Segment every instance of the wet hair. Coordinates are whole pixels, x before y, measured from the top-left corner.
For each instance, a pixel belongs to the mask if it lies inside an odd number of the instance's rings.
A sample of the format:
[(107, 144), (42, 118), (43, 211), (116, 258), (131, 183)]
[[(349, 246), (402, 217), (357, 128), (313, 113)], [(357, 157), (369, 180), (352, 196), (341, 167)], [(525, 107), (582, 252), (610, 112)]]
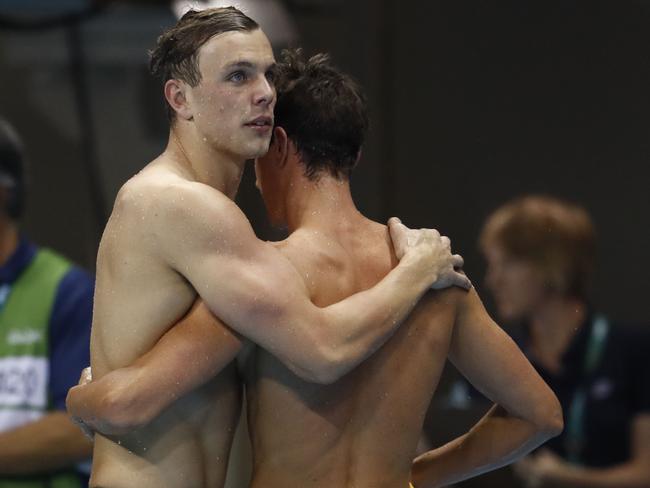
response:
[(0, 117), (0, 185), (8, 190), (8, 199), (6, 203), (6, 212), (14, 220), (18, 219), (23, 214), (25, 195), (25, 161), (23, 145), (18, 135), (12, 126), (7, 121)]
[(300, 49), (284, 50), (275, 71), (275, 82), (277, 93), (277, 100), (275, 110), (275, 124), (283, 128), (296, 147), (305, 166), (305, 175), (315, 181), (321, 174), (326, 173), (338, 179), (349, 178), (352, 170), (356, 164), (369, 126), (366, 99), (359, 86), (352, 78), (342, 73), (331, 65), (329, 56), (325, 54), (318, 54), (305, 61)]
[(577, 205), (550, 196), (526, 196), (514, 200), (502, 206), (489, 216), (481, 232), (479, 243), (483, 252), (490, 245), (499, 245), (508, 256), (531, 263), (541, 272), (548, 287), (564, 296), (586, 300), (594, 269), (595, 251), (595, 230), (591, 219), (586, 210)]
[[(184, 81), (194, 88), (202, 81), (198, 63), (198, 52), (201, 47), (214, 36), (230, 31), (249, 32), (258, 29), (259, 25), (253, 20), (234, 7), (224, 8), (213, 8), (202, 10), (190, 10), (181, 17), (174, 27), (170, 28), (158, 37), (156, 46), (150, 53), (150, 59), (149, 68), (152, 75), (161, 80), (163, 86), (169, 79), (176, 79)], [(175, 111), (166, 103), (167, 115), (171, 123), (175, 118)]]

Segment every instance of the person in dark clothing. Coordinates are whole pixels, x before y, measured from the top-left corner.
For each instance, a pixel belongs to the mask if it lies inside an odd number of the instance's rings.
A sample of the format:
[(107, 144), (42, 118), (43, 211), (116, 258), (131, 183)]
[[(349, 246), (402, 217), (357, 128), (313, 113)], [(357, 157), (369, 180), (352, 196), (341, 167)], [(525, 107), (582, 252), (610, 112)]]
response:
[(648, 329), (614, 323), (592, 307), (588, 298), (589, 285), (594, 266), (595, 232), (590, 218), (585, 209), (550, 197), (528, 196), (513, 201), (499, 208), (487, 220), (480, 236), (480, 246), (488, 265), (486, 283), (494, 296), (498, 314), (505, 322), (522, 323), (520, 345), (540, 374), (560, 399), (565, 417), (565, 433), (547, 442), (545, 446), (516, 465), (515, 472), (531, 487), (637, 488), (650, 486), (650, 373)]

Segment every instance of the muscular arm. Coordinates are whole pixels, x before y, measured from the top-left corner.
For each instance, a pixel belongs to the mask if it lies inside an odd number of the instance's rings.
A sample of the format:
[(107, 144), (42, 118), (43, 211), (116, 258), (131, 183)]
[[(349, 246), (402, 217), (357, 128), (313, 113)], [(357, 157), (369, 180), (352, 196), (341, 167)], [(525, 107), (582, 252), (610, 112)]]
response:
[[(243, 215), (233, 203), (227, 200), (208, 217), (197, 220), (195, 215), (176, 215), (176, 225), (162, 225), (159, 240), (170, 244), (171, 250), (165, 255), (192, 283), (217, 313), (230, 317), (233, 327), (273, 352), (299, 375), (308, 380), (332, 382), (360, 362), (387, 338), (432, 280), (444, 286), (455, 284), (469, 286), (469, 281), (450, 267), (461, 259), (450, 255), (448, 241), (405, 228), (392, 222), (397, 257), (406, 253), (417, 254), (418, 246), (434, 260), (430, 269), (424, 269), (409, 256), (404, 258), (400, 270), (394, 273), (375, 291), (361, 294), (327, 309), (319, 309), (312, 304), (302, 280), (289, 261), (273, 247), (256, 239)], [(147, 423), (176, 399), (215, 375), (236, 356), (241, 344), (237, 333), (225, 327), (202, 303), (162, 337), (155, 347), (129, 367), (115, 370), (92, 382), (71, 389), (67, 401), (68, 411), (76, 421), (106, 435), (126, 433)], [(188, 236), (199, 246), (193, 250), (185, 238), (177, 248), (178, 236)], [(221, 222), (223, 226), (197, 226), (197, 222)], [(194, 202), (192, 209), (197, 213), (202, 202)], [(173, 235), (167, 235), (166, 229), (174, 229)]]
[(560, 406), (555, 396), (513, 342), (488, 316), (473, 289), (459, 307), (450, 350), (450, 359), (469, 381), (496, 404), (468, 433), (439, 448), (419, 456), (414, 462), (412, 474), (415, 487), (420, 488), (442, 486), (469, 478), (510, 463), (527, 453), (562, 430), (562, 415)]
[[(448, 244), (429, 233), (412, 233), (402, 252), (396, 248), (397, 255), (402, 258), (398, 266), (373, 288), (328, 307), (320, 308), (312, 304), (302, 279), (290, 262), (274, 247), (257, 239), (244, 215), (234, 203), (216, 192), (211, 196), (194, 192), (186, 192), (183, 207), (175, 207), (165, 212), (158, 228), (166, 242), (161, 255), (167, 263), (188, 279), (211, 310), (233, 329), (269, 351), (298, 375), (309, 380), (324, 383), (333, 382), (365, 359), (388, 339), (427, 288), (444, 274), (443, 270), (453, 274), (452, 259)], [(394, 224), (390, 229), (394, 236), (400, 229)]]
[(162, 337), (151, 350), (128, 367), (115, 370), (94, 381), (71, 388), (67, 398), (67, 409), (73, 420), (105, 435), (121, 435), (146, 425), (178, 398), (191, 391), (219, 373), (223, 367), (233, 360), (242, 347), (242, 339), (212, 315), (203, 302), (197, 302), (188, 314)]
[(47, 472), (67, 467), (90, 457), (92, 448), (91, 444), (73, 424), (64, 412), (51, 412), (40, 419), (25, 425), (0, 434), (0, 476), (6, 476), (23, 475)]

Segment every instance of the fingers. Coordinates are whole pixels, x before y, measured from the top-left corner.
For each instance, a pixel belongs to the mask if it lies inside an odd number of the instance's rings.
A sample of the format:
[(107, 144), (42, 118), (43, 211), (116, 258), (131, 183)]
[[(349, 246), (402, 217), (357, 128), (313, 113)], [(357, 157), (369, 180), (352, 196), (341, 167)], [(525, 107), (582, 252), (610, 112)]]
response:
[(472, 284), (470, 279), (465, 275), (461, 273), (457, 272), (454, 272), (453, 284), (466, 290), (470, 290), (472, 288)]
[(409, 229), (401, 223), (400, 219), (393, 217), (388, 222), (389, 231), (395, 252), (398, 259), (402, 258), (408, 246)]
[(461, 288), (467, 291), (471, 289), (473, 285), (468, 277), (462, 273), (450, 269), (440, 275), (436, 281), (431, 285), (431, 289), (440, 290), (456, 286)]
[(390, 217), (388, 221), (388, 225), (401, 224), (402, 222), (400, 221), (402, 220), (397, 217)]
[(82, 371), (78, 384), (80, 385), (84, 385), (91, 382), (92, 380), (92, 375), (91, 368), (89, 367), (85, 367)]
[(425, 269), (429, 269), (435, 281), (430, 288), (439, 289), (455, 286), (468, 290), (472, 289), (472, 284), (468, 277), (460, 272), (464, 264), (464, 259), (458, 254), (452, 254), (451, 247), (451, 242), (448, 236), (444, 236), (434, 229), (411, 229), (402, 224), (400, 219), (394, 217), (388, 220), (389, 230), (397, 258), (401, 260), (407, 253), (415, 252)]

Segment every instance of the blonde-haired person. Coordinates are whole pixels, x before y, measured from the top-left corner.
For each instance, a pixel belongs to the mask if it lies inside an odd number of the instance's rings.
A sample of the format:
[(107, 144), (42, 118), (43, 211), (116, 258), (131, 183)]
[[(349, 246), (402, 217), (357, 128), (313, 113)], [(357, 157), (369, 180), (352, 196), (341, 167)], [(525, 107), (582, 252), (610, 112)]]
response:
[(647, 331), (612, 324), (608, 318), (594, 310), (589, 301), (588, 293), (594, 266), (595, 231), (588, 213), (579, 206), (547, 196), (526, 196), (507, 203), (490, 215), (481, 232), (480, 247), (487, 261), (486, 284), (493, 294), (499, 317), (506, 322), (522, 324), (522, 348), (538, 371), (560, 399), (565, 417), (565, 431), (534, 454), (520, 461), (514, 470), (527, 486), (544, 487), (650, 487), (650, 368), (647, 359)]

